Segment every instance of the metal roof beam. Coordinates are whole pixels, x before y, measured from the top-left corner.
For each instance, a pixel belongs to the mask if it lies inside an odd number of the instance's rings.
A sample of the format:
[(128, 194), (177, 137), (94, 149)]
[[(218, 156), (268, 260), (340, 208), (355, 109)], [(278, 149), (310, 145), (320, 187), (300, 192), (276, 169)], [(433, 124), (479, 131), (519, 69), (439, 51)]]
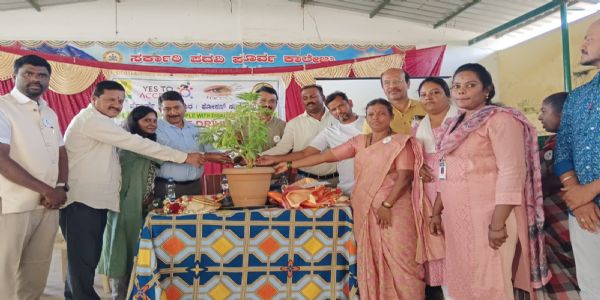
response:
[(312, 0), (301, 0), (301, 7), (304, 7), (305, 5), (306, 4)]
[(39, 4), (34, 0), (26, 0), (36, 11), (41, 12), (41, 8)]
[(440, 21), (434, 24), (433, 29), (437, 28), (441, 26), (457, 16), (472, 6), (480, 2), (482, 0), (474, 0), (464, 5), (454, 12)]
[(385, 0), (377, 6), (374, 10), (370, 12), (369, 17), (372, 18), (383, 9), (386, 5), (390, 3), (391, 0)]
[(560, 1), (554, 0), (553, 1), (526, 13), (514, 19), (492, 29), (468, 41), (468, 45), (472, 45), (490, 37), (497, 34), (507, 30), (531, 19), (542, 14), (557, 8), (561, 3)]

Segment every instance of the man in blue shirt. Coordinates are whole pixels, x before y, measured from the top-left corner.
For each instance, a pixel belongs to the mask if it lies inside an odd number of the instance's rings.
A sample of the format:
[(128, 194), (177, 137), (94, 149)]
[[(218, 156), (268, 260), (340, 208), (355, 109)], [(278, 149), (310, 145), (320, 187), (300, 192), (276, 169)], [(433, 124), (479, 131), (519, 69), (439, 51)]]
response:
[[(597, 74), (590, 82), (576, 89), (569, 94), (563, 110), (555, 154), (555, 173), (559, 175), (564, 188), (565, 193), (563, 197), (572, 212), (569, 218), (569, 231), (575, 259), (578, 284), (581, 290), (580, 295), (583, 300), (594, 299), (600, 299), (600, 235), (598, 231), (600, 227), (600, 84), (600, 74)], [(600, 68), (600, 19), (589, 27), (581, 47), (581, 64), (593, 66)]]
[[(205, 153), (208, 151), (214, 150), (211, 145), (200, 145), (199, 138), (202, 132), (201, 128), (192, 123), (185, 120), (186, 105), (181, 94), (176, 91), (167, 91), (160, 96), (158, 100), (159, 108), (163, 120), (158, 120), (157, 137), (157, 142), (164, 145), (189, 153), (196, 152), (203, 152), (205, 160), (218, 163), (231, 163), (231, 160), (227, 154), (223, 153)], [(198, 168), (189, 164), (181, 164), (165, 162), (157, 173), (155, 181), (155, 198), (164, 199), (166, 191), (166, 185), (169, 178), (173, 179), (176, 185), (176, 196), (202, 194), (202, 177), (204, 170), (202, 166)]]

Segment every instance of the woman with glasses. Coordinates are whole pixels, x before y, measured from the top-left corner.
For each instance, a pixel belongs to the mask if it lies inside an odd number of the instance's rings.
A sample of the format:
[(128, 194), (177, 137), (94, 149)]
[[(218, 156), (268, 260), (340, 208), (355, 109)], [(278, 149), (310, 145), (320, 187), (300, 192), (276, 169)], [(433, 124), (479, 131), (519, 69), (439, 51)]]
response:
[(514, 287), (530, 292), (546, 283), (549, 278), (544, 251), (542, 194), (540, 176), (540, 166), (537, 154), (537, 132), (522, 113), (514, 109), (500, 107), (490, 104), (495, 92), (491, 76), (485, 68), (478, 64), (465, 64), (457, 69), (452, 80), (452, 96), (460, 110), (458, 116), (445, 122), (436, 141), (440, 157), (438, 169), (433, 171), (439, 180), (440, 197), (434, 206), (432, 224), (434, 228), (442, 225), (445, 238), (445, 299), (474, 299), (501, 300), (514, 299)]

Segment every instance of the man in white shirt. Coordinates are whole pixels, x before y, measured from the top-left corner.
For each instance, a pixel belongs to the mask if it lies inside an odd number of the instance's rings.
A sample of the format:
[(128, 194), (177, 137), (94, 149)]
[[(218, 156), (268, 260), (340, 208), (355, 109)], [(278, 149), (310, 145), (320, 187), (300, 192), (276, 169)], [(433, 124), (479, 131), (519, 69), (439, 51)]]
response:
[(164, 146), (135, 134), (131, 134), (116, 124), (113, 119), (122, 111), (125, 94), (123, 86), (115, 81), (102, 81), (96, 85), (90, 105), (75, 116), (67, 128), (65, 135), (65, 145), (69, 158), (69, 188), (67, 205), (60, 210), (59, 223), (67, 244), (68, 262), (68, 275), (65, 291), (65, 299), (99, 299), (93, 287), (95, 271), (101, 254), (103, 233), (106, 224), (107, 210), (119, 212), (119, 195), (121, 179), (121, 170), (117, 151), (117, 147), (161, 160), (198, 165), (203, 164), (204, 158), (200, 153), (187, 153)]
[[(268, 165), (275, 164), (280, 162), (298, 160), (311, 155), (319, 153), (329, 148), (333, 148), (346, 142), (353, 137), (361, 133), (365, 119), (353, 113), (352, 109), (353, 105), (352, 100), (348, 99), (345, 93), (337, 91), (327, 96), (325, 103), (330, 112), (339, 122), (326, 128), (317, 135), (305, 149), (285, 155), (267, 156), (262, 156), (259, 160), (260, 164)], [(339, 183), (338, 185), (344, 194), (350, 195), (354, 185), (354, 163), (352, 158), (338, 162), (337, 168), (339, 175)]]
[(40, 96), (48, 89), (51, 72), (51, 67), (45, 59), (34, 55), (27, 55), (15, 60), (13, 78), (16, 86), (10, 93), (0, 97), (0, 226), (2, 237), (0, 245), (0, 294), (2, 299), (12, 300), (29, 299), (39, 299), (45, 287), (51, 261), (53, 246), (58, 226), (58, 209), (66, 200), (66, 184), (68, 169), (67, 155), (64, 147), (56, 114)]
[[(306, 148), (313, 139), (325, 128), (338, 122), (327, 110), (324, 105), (324, 101), (325, 97), (321, 86), (317, 85), (309, 85), (302, 88), (302, 98), (305, 109), (304, 113), (296, 117), (287, 123), (283, 136), (276, 146), (262, 153), (261, 155), (278, 155), (287, 154), (291, 151), (300, 151)], [(337, 181), (338, 176), (335, 163), (323, 163), (319, 165), (298, 169), (298, 175), (304, 177), (308, 177), (319, 180)]]

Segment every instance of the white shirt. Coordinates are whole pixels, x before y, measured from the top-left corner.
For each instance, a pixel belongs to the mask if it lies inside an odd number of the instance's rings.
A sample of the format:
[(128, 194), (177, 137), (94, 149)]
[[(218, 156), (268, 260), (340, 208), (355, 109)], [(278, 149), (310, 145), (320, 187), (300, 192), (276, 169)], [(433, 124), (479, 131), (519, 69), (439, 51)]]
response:
[[(10, 142), (12, 135), (11, 126), (9, 122), (7, 117), (0, 110), (0, 143), (6, 144), (10, 144)], [(10, 93), (17, 101), (20, 104), (25, 104), (29, 102), (36, 102), (31, 99), (19, 91), (18, 89), (14, 88)], [(39, 107), (48, 106), (47, 102), (41, 98), (37, 101)], [(59, 142), (59, 146), (63, 146), (64, 144), (62, 140), (62, 135)]]
[(187, 153), (164, 146), (135, 134), (131, 134), (119, 126), (110, 118), (100, 113), (90, 104), (73, 118), (65, 133), (65, 145), (67, 152), (69, 164), (69, 181), (70, 189), (66, 206), (74, 202), (79, 202), (96, 209), (107, 209), (119, 212), (119, 193), (121, 181), (121, 169), (117, 152), (117, 147), (164, 161), (171, 161), (182, 163), (187, 159)]
[(8, 121), (8, 119), (0, 110), (0, 143), (6, 144), (10, 144), (11, 136), (11, 126)]
[[(62, 144), (62, 137), (59, 129), (57, 116), (44, 100), (34, 101), (15, 89), (11, 93), (0, 97), (0, 142), (10, 145), (9, 156), (15, 162), (32, 176), (50, 186), (54, 186), (57, 182), (59, 170), (59, 148)], [(2, 207), (2, 214), (17, 213), (44, 208), (40, 204), (40, 194), (30, 189), (13, 182), (0, 175), (0, 195)]]
[[(365, 121), (364, 117), (358, 116), (357, 120), (351, 123), (346, 124), (338, 123), (326, 128), (317, 135), (310, 144), (309, 146), (317, 149), (323, 151), (328, 148), (333, 148), (343, 144), (353, 137), (362, 133), (363, 124)], [(344, 194), (350, 195), (355, 183), (354, 176), (354, 159), (347, 159), (339, 162), (338, 161), (337, 168), (339, 175), (339, 182), (338, 186)]]
[[(306, 112), (296, 117), (287, 123), (283, 136), (276, 146), (262, 153), (262, 155), (280, 155), (289, 153), (291, 151), (295, 152), (305, 149), (316, 136), (324, 129), (334, 124), (339, 122), (326, 110), (320, 121), (312, 117)], [(336, 171), (336, 163), (323, 163), (315, 166), (302, 168), (299, 169), (305, 172), (321, 176), (330, 174)]]

